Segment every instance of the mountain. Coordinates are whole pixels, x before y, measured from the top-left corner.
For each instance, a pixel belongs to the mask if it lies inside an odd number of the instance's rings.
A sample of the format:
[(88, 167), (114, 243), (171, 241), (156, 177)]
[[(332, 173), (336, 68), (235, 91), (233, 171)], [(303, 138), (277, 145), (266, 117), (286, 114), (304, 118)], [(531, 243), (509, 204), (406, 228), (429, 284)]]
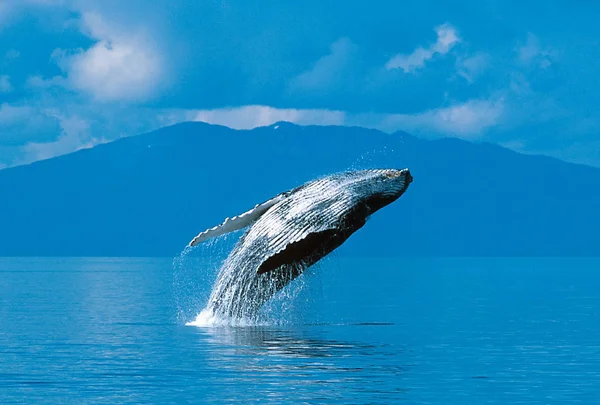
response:
[(200, 231), (218, 224), (226, 217), (236, 215), (277, 194), (319, 176), (337, 171), (373, 167), (410, 168), (415, 180), (401, 200), (380, 211), (342, 247), (344, 254), (395, 256), (591, 256), (600, 254), (600, 169), (566, 163), (549, 157), (522, 155), (491, 144), (475, 144), (456, 139), (422, 140), (403, 133), (388, 134), (363, 128), (328, 126), (298, 126), (285, 122), (244, 132), (201, 123), (183, 123), (150, 133), (126, 138), (60, 157), (0, 171), (0, 256), (175, 256)]

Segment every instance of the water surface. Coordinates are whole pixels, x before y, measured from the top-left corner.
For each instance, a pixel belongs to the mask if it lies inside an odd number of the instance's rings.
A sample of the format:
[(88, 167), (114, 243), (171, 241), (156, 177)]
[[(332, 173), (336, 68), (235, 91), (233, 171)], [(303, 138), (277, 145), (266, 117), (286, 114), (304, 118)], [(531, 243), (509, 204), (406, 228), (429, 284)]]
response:
[(522, 404), (595, 404), (600, 396), (600, 259), (349, 259), (335, 256), (302, 277), (265, 309), (265, 322), (255, 326), (202, 328), (184, 325), (202, 309), (214, 272), (188, 263), (183, 271), (169, 259), (87, 258), (0, 258), (0, 403), (78, 403), (298, 403)]

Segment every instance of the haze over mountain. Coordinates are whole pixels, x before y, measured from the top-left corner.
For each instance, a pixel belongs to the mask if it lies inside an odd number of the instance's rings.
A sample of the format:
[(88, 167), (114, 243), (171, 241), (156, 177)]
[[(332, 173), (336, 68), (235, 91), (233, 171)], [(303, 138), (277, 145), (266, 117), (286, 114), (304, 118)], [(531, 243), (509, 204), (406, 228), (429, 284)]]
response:
[(175, 256), (200, 231), (218, 224), (226, 217), (236, 215), (277, 194), (319, 176), (342, 170), (376, 167), (410, 168), (415, 180), (403, 198), (379, 212), (340, 249), (350, 255), (421, 256), (546, 256), (597, 255), (600, 244), (600, 169), (567, 163), (548, 157), (522, 155), (491, 144), (474, 144), (456, 139), (423, 140), (401, 132), (390, 134), (356, 127), (312, 126), (304, 127), (282, 122), (271, 126), (239, 131), (201, 123), (184, 123), (51, 159), (0, 171), (0, 256)]

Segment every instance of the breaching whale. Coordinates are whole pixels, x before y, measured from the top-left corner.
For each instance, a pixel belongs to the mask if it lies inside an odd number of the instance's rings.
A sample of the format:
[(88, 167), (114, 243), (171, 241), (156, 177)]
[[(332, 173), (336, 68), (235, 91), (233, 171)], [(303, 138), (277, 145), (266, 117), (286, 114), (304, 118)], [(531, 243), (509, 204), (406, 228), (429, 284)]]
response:
[(297, 277), (305, 270), (345, 242), (350, 236), (364, 225), (371, 214), (399, 198), (413, 180), (409, 170), (384, 169), (380, 170), (362, 170), (335, 174), (311, 181), (291, 190), (284, 192), (240, 215), (225, 220), (222, 224), (198, 234), (190, 243), (190, 247), (215, 237), (248, 227), (221, 266), (206, 309), (213, 316), (219, 318), (253, 318), (264, 303), (275, 293)]

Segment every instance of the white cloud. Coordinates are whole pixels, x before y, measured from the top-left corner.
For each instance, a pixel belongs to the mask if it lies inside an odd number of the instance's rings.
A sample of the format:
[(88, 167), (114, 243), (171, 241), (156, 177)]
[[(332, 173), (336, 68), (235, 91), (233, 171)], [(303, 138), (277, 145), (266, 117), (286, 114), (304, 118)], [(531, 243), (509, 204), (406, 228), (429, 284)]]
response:
[(90, 133), (90, 126), (87, 121), (76, 116), (66, 117), (56, 113), (55, 117), (58, 119), (62, 132), (56, 140), (49, 142), (30, 142), (22, 146), (23, 156), (19, 164), (25, 164), (44, 159), (46, 159), (83, 149), (89, 148), (101, 143), (107, 142), (102, 138), (93, 138)]
[(46, 111), (35, 106), (20, 104), (13, 105), (5, 103), (0, 105), (0, 146), (6, 146), (11, 145), (15, 146), (24, 144), (28, 140), (44, 141), (54, 139), (59, 132), (59, 127), (55, 117), (49, 115)]
[(300, 74), (291, 81), (290, 88), (292, 90), (310, 91), (321, 90), (326, 90), (336, 83), (343, 80), (340, 74), (347, 68), (352, 58), (357, 52), (357, 47), (347, 38), (341, 38), (332, 44), (330, 48), (330, 53), (324, 56), (316, 62), (312, 68)]
[(58, 55), (59, 63), (67, 72), (69, 85), (75, 89), (91, 94), (97, 101), (126, 101), (130, 102), (143, 101), (152, 98), (161, 86), (164, 69), (164, 65), (158, 52), (150, 41), (140, 32), (126, 32), (107, 23), (99, 14), (91, 13), (84, 13), (82, 20), (84, 33), (98, 41), (88, 49), (71, 55), (62, 50), (57, 50), (54, 55)]
[(414, 114), (380, 114), (376, 113), (362, 114), (354, 114), (341, 111), (321, 109), (280, 109), (267, 106), (248, 106), (224, 109), (205, 110), (197, 111), (189, 110), (184, 116), (189, 120), (221, 125), (236, 129), (249, 129), (262, 126), (267, 126), (279, 121), (286, 121), (302, 125), (351, 125), (377, 129), (387, 132), (403, 130), (431, 137), (452, 136), (470, 139), (475, 139), (485, 134), (487, 130), (501, 123), (504, 110), (504, 100), (500, 98), (495, 100), (473, 100), (463, 103)]
[(443, 24), (435, 28), (437, 39), (435, 43), (426, 48), (420, 46), (411, 53), (407, 55), (403, 54), (399, 54), (395, 56), (387, 62), (386, 67), (388, 70), (393, 69), (401, 69), (406, 73), (412, 72), (419, 68), (423, 67), (427, 61), (433, 58), (436, 54), (445, 55), (461, 40), (456, 29), (449, 24)]
[(13, 89), (9, 76), (5, 75), (0, 75), (0, 93), (8, 93), (12, 91)]
[(517, 56), (519, 62), (524, 65), (538, 67), (542, 69), (546, 69), (551, 66), (556, 55), (552, 49), (548, 47), (543, 48), (539, 39), (531, 33), (529, 33), (524, 44), (521, 45), (516, 48)]
[(520, 46), (517, 48), (518, 58), (520, 62), (526, 63), (530, 63), (533, 59), (537, 57), (541, 51), (539, 41), (537, 37), (533, 34), (529, 33), (525, 44)]
[(488, 68), (489, 64), (489, 56), (484, 53), (477, 53), (477, 54), (467, 57), (462, 58), (462, 57), (457, 60), (457, 71), (458, 75), (462, 77), (469, 83), (473, 83), (477, 78), (480, 75)]
[[(63, 110), (44, 110), (44, 114), (58, 122), (60, 135), (47, 141), (30, 142), (20, 147), (19, 159), (13, 162), (5, 160), (4, 164), (23, 164), (64, 154), (87, 148), (122, 137), (136, 134), (185, 121), (199, 121), (225, 126), (236, 129), (248, 129), (271, 125), (282, 120), (302, 125), (335, 125), (358, 126), (390, 132), (402, 130), (429, 138), (451, 136), (469, 139), (478, 139), (483, 136), (491, 129), (503, 123), (504, 113), (504, 99), (498, 98), (493, 100), (473, 100), (463, 103), (413, 114), (350, 113), (338, 110), (316, 109), (283, 109), (259, 105), (255, 105), (208, 110), (141, 109), (136, 107), (127, 109), (121, 117), (115, 118), (114, 109), (108, 108), (104, 110), (88, 110), (83, 107), (71, 106), (71, 115), (64, 115)], [(40, 112), (29, 107), (13, 107), (5, 104), (0, 107), (0, 128), (3, 122), (16, 121), (26, 121)]]
[(190, 111), (188, 114), (189, 119), (193, 121), (199, 121), (226, 126), (236, 129), (249, 129), (261, 126), (267, 126), (279, 121), (286, 121), (306, 125), (310, 124), (319, 125), (340, 125), (344, 124), (345, 112), (337, 111), (314, 109), (280, 109), (267, 106), (253, 105), (252, 106), (207, 110)]
[(20, 121), (27, 118), (30, 114), (32, 110), (31, 107), (25, 106), (13, 106), (6, 103), (0, 104), (0, 125), (4, 124), (8, 124)]
[(250, 129), (285, 121), (303, 125), (347, 125), (378, 129), (387, 132), (402, 130), (426, 137), (452, 136), (470, 139), (476, 139), (486, 134), (488, 130), (502, 123), (504, 106), (503, 99), (492, 100), (474, 100), (464, 103), (414, 114), (352, 113), (337, 110), (277, 108), (263, 105), (255, 105), (207, 110), (146, 109), (134, 106), (128, 107), (119, 107), (119, 114), (115, 114), (115, 109), (109, 105), (82, 105), (72, 104), (59, 109), (40, 106), (14, 106), (7, 104), (0, 105), (0, 133), (4, 134), (0, 140), (0, 147), (18, 147), (18, 153), (4, 153), (0, 163), (9, 165), (24, 164), (69, 153), (123, 137), (137, 134), (185, 121), (201, 121), (237, 129)]
[[(504, 111), (504, 100), (500, 98), (496, 100), (471, 100), (467, 102), (414, 114), (394, 114), (375, 116), (375, 120), (370, 126), (386, 131), (404, 130), (419, 135), (431, 137), (450, 136), (468, 139), (476, 139), (485, 134), (487, 130), (500, 124)], [(358, 122), (360, 126), (360, 116), (358, 116)]]
[(43, 100), (26, 105), (0, 104), (0, 163), (11, 166), (24, 164), (65, 154), (115, 140), (119, 138), (148, 132), (168, 125), (191, 120), (196, 111), (191, 114), (184, 110), (147, 108), (134, 106), (91, 103), (87, 100), (75, 99), (56, 107), (56, 101), (51, 96)]

